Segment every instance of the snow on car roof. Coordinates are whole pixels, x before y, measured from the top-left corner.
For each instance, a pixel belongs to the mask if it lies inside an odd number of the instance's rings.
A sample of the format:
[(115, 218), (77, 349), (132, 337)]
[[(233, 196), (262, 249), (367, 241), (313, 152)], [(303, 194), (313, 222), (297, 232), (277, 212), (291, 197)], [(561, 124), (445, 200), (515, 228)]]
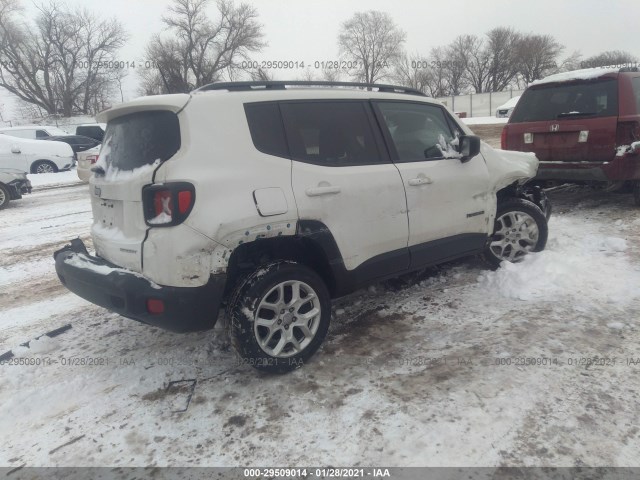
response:
[(520, 95), (518, 96), (513, 97), (506, 102), (497, 109), (502, 109), (514, 107), (518, 102), (520, 98)]
[(610, 73), (618, 73), (621, 69), (618, 67), (598, 67), (596, 68), (591, 68), (558, 73), (546, 77), (542, 79), (531, 82), (529, 86), (539, 85), (548, 83), (563, 82), (574, 80), (585, 80), (597, 78)]

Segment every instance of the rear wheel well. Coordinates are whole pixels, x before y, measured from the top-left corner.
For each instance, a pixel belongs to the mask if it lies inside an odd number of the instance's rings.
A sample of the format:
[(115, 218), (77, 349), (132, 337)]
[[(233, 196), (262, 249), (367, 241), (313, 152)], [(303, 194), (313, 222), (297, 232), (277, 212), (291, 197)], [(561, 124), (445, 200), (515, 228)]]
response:
[(318, 274), (324, 282), (332, 297), (336, 287), (336, 281), (324, 251), (318, 243), (310, 239), (297, 236), (288, 236), (273, 238), (261, 239), (241, 245), (234, 250), (230, 257), (227, 270), (227, 284), (225, 290), (225, 299), (233, 291), (238, 282), (261, 266), (277, 260), (289, 260), (307, 266)]

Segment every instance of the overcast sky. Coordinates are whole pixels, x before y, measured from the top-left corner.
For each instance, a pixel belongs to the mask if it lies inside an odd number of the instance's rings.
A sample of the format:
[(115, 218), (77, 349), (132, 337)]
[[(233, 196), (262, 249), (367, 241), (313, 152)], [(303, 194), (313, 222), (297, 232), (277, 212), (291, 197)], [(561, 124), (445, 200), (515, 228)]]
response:
[[(341, 23), (358, 11), (379, 10), (388, 12), (407, 35), (406, 48), (407, 52), (427, 54), (432, 47), (449, 44), (459, 34), (481, 34), (497, 26), (510, 26), (521, 32), (551, 34), (566, 47), (565, 55), (579, 49), (585, 57), (607, 50), (626, 50), (640, 57), (640, 46), (636, 40), (640, 15), (640, 0), (614, 0), (607, 2), (600, 0), (445, 0), (441, 1), (381, 0), (245, 0), (258, 10), (268, 47), (255, 56), (256, 60), (284, 60), (303, 61), (307, 64), (337, 58), (337, 38)], [(130, 34), (130, 39), (119, 55), (122, 60), (144, 61), (144, 48), (151, 35), (163, 29), (161, 18), (170, 0), (65, 0), (68, 5), (81, 5), (101, 15), (118, 17)], [(125, 99), (135, 97), (137, 81), (135, 70), (130, 70), (126, 85)], [(13, 109), (5, 91), (0, 88), (0, 104), (4, 104), (5, 117), (10, 116)], [(22, 0), (30, 15), (34, 10), (32, 2)], [(210, 8), (213, 16), (216, 7), (212, 1)], [(287, 78), (278, 73), (277, 78)]]

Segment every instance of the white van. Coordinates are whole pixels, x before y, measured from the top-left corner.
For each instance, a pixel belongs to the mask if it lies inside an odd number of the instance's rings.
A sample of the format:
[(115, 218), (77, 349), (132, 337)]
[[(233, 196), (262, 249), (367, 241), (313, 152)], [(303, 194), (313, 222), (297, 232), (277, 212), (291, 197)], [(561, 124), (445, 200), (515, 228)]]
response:
[(0, 134), (2, 134), (28, 139), (43, 139), (52, 136), (65, 136), (70, 134), (55, 126), (25, 125), (27, 126), (8, 127), (0, 128)]
[(68, 170), (74, 163), (74, 154), (71, 146), (66, 143), (55, 141), (48, 141), (32, 140), (6, 135), (0, 135), (0, 168), (11, 168), (20, 170), (29, 173), (53, 173), (62, 170)]

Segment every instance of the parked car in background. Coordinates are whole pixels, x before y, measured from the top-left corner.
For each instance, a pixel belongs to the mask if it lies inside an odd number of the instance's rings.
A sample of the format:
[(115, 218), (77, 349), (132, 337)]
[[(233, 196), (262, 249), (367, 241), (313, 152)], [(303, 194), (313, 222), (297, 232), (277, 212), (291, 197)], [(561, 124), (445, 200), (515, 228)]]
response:
[(54, 126), (26, 125), (27, 126), (8, 127), (0, 128), (0, 134), (3, 134), (28, 139), (43, 139), (52, 136), (65, 136), (69, 134), (60, 128)]
[(101, 146), (99, 145), (95, 147), (85, 151), (77, 153), (77, 175), (83, 182), (88, 183), (91, 176), (92, 175), (91, 168), (93, 168), (95, 164), (98, 160)]
[(80, 125), (76, 127), (76, 135), (86, 136), (102, 142), (106, 128), (106, 124), (102, 123), (96, 123), (92, 124), (86, 124)]
[(632, 182), (636, 194), (635, 199), (640, 205), (640, 72), (637, 67), (625, 68), (595, 68), (557, 74), (532, 83), (523, 94), (502, 133), (501, 143), (503, 149), (535, 153), (540, 162), (537, 178), (544, 180), (615, 182)]
[(92, 138), (79, 135), (67, 135), (65, 136), (53, 136), (43, 139), (49, 141), (60, 141), (69, 144), (74, 152), (75, 154), (94, 148), (102, 142)]
[(549, 208), (544, 192), (525, 183), (536, 174), (538, 162), (534, 155), (496, 150), (484, 143), (439, 102), (414, 89), (396, 86), (329, 82), (240, 82), (212, 84), (189, 94), (148, 96), (124, 103), (99, 114), (108, 123), (104, 142), (89, 183), (93, 213), (92, 240), (97, 254), (91, 256), (80, 238), (54, 253), (58, 276), (65, 287), (91, 302), (144, 323), (179, 332), (213, 329), (221, 306), (227, 307), (232, 343), (246, 364), (271, 372), (285, 372), (300, 367), (319, 348), (327, 332), (331, 316), (331, 301), (365, 285), (461, 257), (480, 253), (491, 266), (519, 261), (527, 254), (545, 249)]
[(0, 135), (0, 168), (13, 168), (28, 173), (51, 173), (69, 169), (75, 163), (74, 153), (71, 147), (66, 143), (54, 141), (46, 142), (38, 140), (32, 140), (6, 135)]
[(506, 118), (510, 117), (521, 96), (513, 97), (503, 104), (496, 109), (496, 118)]
[(26, 173), (19, 170), (13, 169), (0, 168), (0, 210), (6, 208), (11, 200), (21, 199), (23, 194), (31, 193), (31, 184), (26, 175)]

